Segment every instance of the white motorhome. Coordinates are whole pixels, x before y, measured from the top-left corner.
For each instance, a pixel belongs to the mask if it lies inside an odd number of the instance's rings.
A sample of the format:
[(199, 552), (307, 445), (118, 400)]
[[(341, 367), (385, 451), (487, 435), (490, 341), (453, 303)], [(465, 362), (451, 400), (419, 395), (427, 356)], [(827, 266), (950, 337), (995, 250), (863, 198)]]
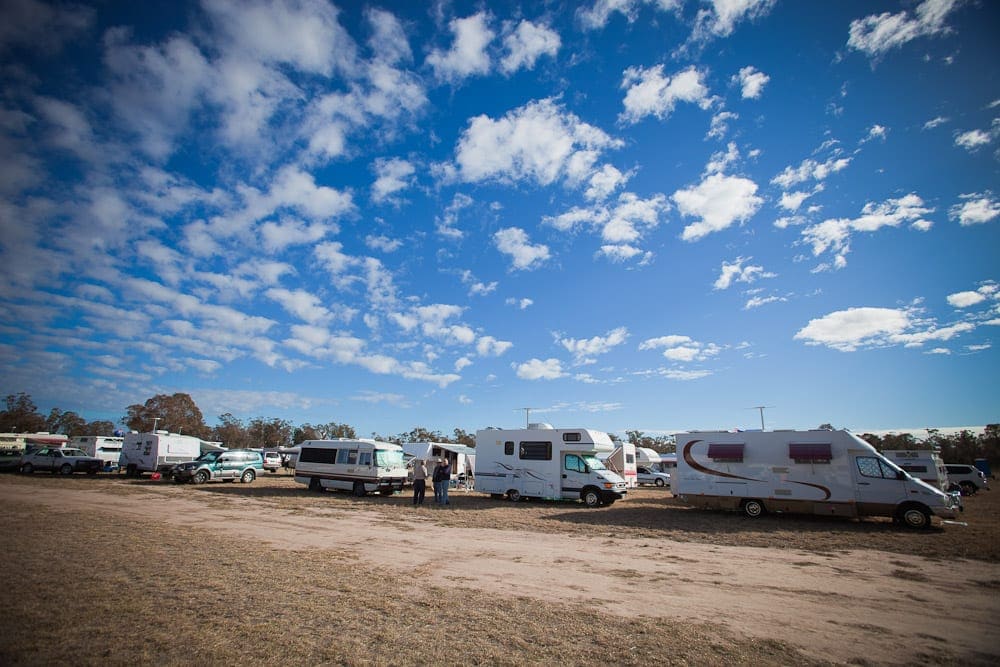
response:
[(196, 437), (171, 433), (165, 430), (158, 430), (150, 433), (127, 433), (124, 437), (119, 464), (129, 477), (141, 476), (145, 472), (169, 472), (176, 464), (193, 460), (205, 452), (224, 449), (220, 443), (204, 441)]
[(73, 445), (84, 451), (89, 456), (98, 458), (105, 462), (105, 468), (114, 467), (118, 467), (124, 441), (123, 437), (87, 436), (78, 436), (73, 438)]
[(506, 496), (514, 502), (523, 498), (566, 499), (581, 499), (589, 507), (612, 504), (627, 493), (626, 483), (622, 477), (606, 468), (596, 455), (611, 452), (616, 448), (607, 433), (582, 428), (556, 429), (547, 424), (532, 424), (526, 429), (487, 429), (476, 431), (475, 490), (491, 494), (495, 498)]
[(881, 453), (891, 461), (895, 463), (912, 476), (940, 489), (947, 492), (949, 485), (948, 475), (943, 461), (939, 455), (932, 450), (885, 450)]
[(298, 444), (299, 452), (295, 468), (295, 482), (307, 485), (310, 490), (338, 489), (350, 491), (360, 498), (370, 492), (378, 492), (382, 495), (389, 495), (403, 489), (407, 476), (402, 447), (394, 444), (368, 439), (356, 439), (343, 438), (328, 440), (308, 440)]
[(741, 510), (747, 517), (756, 517), (767, 512), (792, 512), (851, 517), (886, 516), (915, 529), (929, 527), (933, 514), (945, 519), (954, 518), (961, 508), (954, 497), (913, 477), (881, 455), (868, 443), (845, 430), (813, 430), (809, 431), (701, 432), (677, 434), (678, 464), (672, 480), (672, 493), (694, 507)]
[(475, 449), (464, 445), (450, 443), (428, 442), (401, 443), (404, 457), (425, 461), (429, 475), (435, 462), (443, 457), (447, 459), (451, 467), (451, 477), (455, 482), (463, 485), (467, 488), (471, 488), (471, 481), (474, 475)]
[(617, 447), (609, 454), (605, 457), (602, 453), (598, 455), (609, 469), (616, 473), (625, 480), (627, 488), (638, 488), (637, 474), (636, 449), (635, 444), (628, 442), (619, 442)]

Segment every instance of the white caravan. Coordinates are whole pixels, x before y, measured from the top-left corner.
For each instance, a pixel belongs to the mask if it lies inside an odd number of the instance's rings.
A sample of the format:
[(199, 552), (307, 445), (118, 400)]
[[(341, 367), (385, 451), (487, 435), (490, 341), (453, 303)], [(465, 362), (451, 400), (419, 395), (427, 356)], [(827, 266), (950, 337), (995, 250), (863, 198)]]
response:
[(845, 430), (813, 430), (809, 431), (701, 432), (677, 434), (678, 464), (672, 480), (672, 492), (685, 502), (696, 507), (740, 510), (750, 518), (771, 511), (854, 517), (887, 516), (910, 527), (921, 528), (930, 526), (932, 514), (947, 519), (954, 518), (961, 507), (952, 496), (913, 477), (878, 453), (870, 444)]
[(625, 480), (627, 488), (638, 488), (636, 456), (636, 448), (634, 444), (629, 442), (619, 442), (617, 447), (606, 457), (602, 454), (598, 455), (609, 469), (619, 475)]
[(475, 449), (464, 445), (448, 443), (430, 442), (414, 442), (410, 443), (402, 443), (401, 447), (405, 456), (425, 461), (429, 475), (436, 461), (442, 457), (447, 458), (451, 466), (451, 478), (460, 484), (465, 484), (467, 489), (471, 487), (470, 481), (473, 476), (475, 457)]
[(949, 485), (948, 475), (943, 461), (937, 453), (931, 450), (885, 450), (881, 453), (891, 461), (895, 463), (912, 476), (940, 489), (947, 492)]
[(118, 467), (124, 441), (123, 437), (85, 436), (78, 436), (73, 438), (73, 445), (81, 449), (89, 456), (98, 458), (105, 462), (105, 468)]
[(205, 452), (224, 449), (220, 443), (204, 441), (196, 437), (170, 433), (164, 429), (148, 433), (125, 433), (119, 464), (129, 477), (141, 476), (145, 472), (169, 472), (176, 464), (193, 460)]
[(641, 447), (636, 447), (636, 453), (637, 465), (639, 465), (651, 468), (660, 463), (661, 459), (660, 454), (651, 448)]
[(601, 453), (611, 453), (616, 447), (605, 432), (580, 428), (556, 429), (547, 424), (532, 424), (526, 429), (501, 429), (493, 428), (476, 431), (475, 490), (491, 494), (495, 498), (506, 496), (514, 502), (523, 498), (566, 499), (582, 499), (588, 507), (611, 505), (627, 493), (626, 483), (622, 477), (606, 468), (597, 455)]
[(354, 439), (342, 438), (329, 440), (308, 440), (298, 444), (299, 452), (295, 469), (295, 482), (307, 485), (310, 490), (338, 489), (350, 491), (357, 497), (365, 496), (369, 492), (378, 492), (382, 495), (391, 495), (396, 491), (402, 490), (407, 477), (402, 448), (394, 444), (368, 439)]

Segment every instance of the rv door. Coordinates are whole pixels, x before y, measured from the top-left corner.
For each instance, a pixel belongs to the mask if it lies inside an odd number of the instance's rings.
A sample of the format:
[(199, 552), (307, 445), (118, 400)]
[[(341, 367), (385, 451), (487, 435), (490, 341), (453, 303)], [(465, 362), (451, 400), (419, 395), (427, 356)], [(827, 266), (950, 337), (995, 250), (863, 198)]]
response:
[(854, 464), (851, 466), (859, 512), (863, 514), (882, 514), (887, 508), (890, 515), (895, 506), (906, 497), (906, 473), (883, 458), (879, 456), (859, 452), (850, 454)]

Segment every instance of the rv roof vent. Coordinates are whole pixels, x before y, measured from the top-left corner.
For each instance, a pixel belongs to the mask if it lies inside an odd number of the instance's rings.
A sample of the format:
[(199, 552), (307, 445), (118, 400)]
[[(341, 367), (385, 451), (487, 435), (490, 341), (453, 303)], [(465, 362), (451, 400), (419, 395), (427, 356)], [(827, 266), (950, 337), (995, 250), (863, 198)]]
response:
[(554, 430), (554, 427), (550, 424), (542, 422), (532, 423), (528, 426), (529, 430)]

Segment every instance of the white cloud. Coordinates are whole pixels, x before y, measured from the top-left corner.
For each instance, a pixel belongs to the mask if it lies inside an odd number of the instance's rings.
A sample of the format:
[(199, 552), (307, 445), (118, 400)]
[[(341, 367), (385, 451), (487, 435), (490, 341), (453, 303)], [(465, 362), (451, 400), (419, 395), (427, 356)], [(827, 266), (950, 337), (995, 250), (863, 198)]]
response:
[(501, 71), (509, 74), (523, 68), (530, 70), (533, 69), (538, 58), (543, 55), (555, 57), (561, 46), (560, 35), (544, 24), (537, 24), (527, 20), (523, 20), (503, 37), (504, 47), (507, 53), (500, 62)]
[(923, 128), (924, 130), (928, 130), (933, 129), (950, 121), (947, 117), (938, 116), (924, 123)]
[(504, 182), (530, 180), (542, 185), (549, 185), (562, 178), (576, 184), (592, 174), (594, 164), (603, 150), (620, 146), (621, 142), (612, 138), (601, 130), (585, 123), (550, 100), (533, 101), (495, 120), (483, 115), (473, 118), (459, 140), (456, 150), (457, 177), (466, 182), (477, 182), (494, 179)]
[(273, 288), (265, 292), (266, 296), (280, 304), (285, 311), (310, 324), (324, 324), (330, 321), (332, 314), (321, 302), (318, 297), (304, 290), (291, 290), (280, 288)]
[(449, 28), (455, 39), (449, 51), (435, 49), (426, 57), (426, 62), (432, 69), (439, 80), (455, 83), (470, 76), (489, 74), (491, 64), (487, 48), (496, 35), (488, 26), (490, 16), (485, 12), (480, 12), (468, 17), (452, 19), (449, 23)]
[(829, 219), (804, 229), (802, 233), (803, 239), (812, 246), (813, 256), (818, 256), (828, 251), (835, 253), (835, 264), (838, 269), (846, 265), (846, 256), (850, 251), (850, 240), (853, 232), (874, 232), (884, 227), (897, 227), (904, 223), (910, 223), (911, 228), (921, 231), (927, 231), (931, 226), (931, 222), (922, 217), (935, 209), (925, 207), (922, 199), (913, 193), (898, 199), (890, 199), (882, 203), (869, 202), (864, 206), (861, 217), (853, 219)]
[(585, 30), (594, 30), (602, 28), (606, 25), (613, 13), (620, 13), (630, 24), (636, 20), (639, 8), (643, 4), (653, 6), (664, 12), (676, 12), (680, 10), (682, 4), (681, 0), (593, 0), (589, 7), (582, 7), (577, 10), (577, 17)]
[(730, 263), (724, 262), (722, 263), (720, 275), (714, 284), (714, 289), (719, 290), (727, 289), (735, 282), (745, 283), (749, 284), (755, 282), (760, 279), (776, 277), (776, 274), (765, 271), (762, 266), (755, 266), (753, 265), (743, 266), (744, 262), (748, 261), (753, 258), (738, 257), (735, 261)]
[(848, 46), (865, 53), (871, 57), (878, 57), (917, 38), (942, 34), (950, 30), (945, 24), (946, 16), (960, 4), (955, 0), (924, 0), (916, 9), (914, 15), (905, 10), (896, 14), (886, 12), (854, 20), (850, 23)]
[(875, 140), (885, 141), (888, 131), (884, 126), (875, 123), (869, 130), (867, 134), (860, 142), (862, 144)]
[(683, 363), (698, 361), (703, 361), (716, 356), (721, 352), (723, 348), (713, 343), (704, 343), (696, 341), (687, 336), (679, 335), (668, 335), (643, 341), (639, 346), (639, 351), (663, 349), (662, 355), (668, 360)]
[(610, 164), (606, 164), (600, 169), (594, 172), (589, 181), (589, 186), (584, 193), (585, 199), (593, 201), (600, 201), (605, 199), (617, 189), (629, 180), (629, 175), (625, 174)]
[(499, 251), (510, 256), (513, 261), (513, 270), (530, 270), (536, 268), (550, 257), (548, 246), (540, 244), (531, 244), (525, 231), (519, 228), (512, 227), (499, 230), (493, 236), (494, 243)]
[(845, 352), (851, 352), (863, 348), (876, 348), (902, 345), (911, 348), (921, 347), (926, 343), (936, 341), (947, 341), (957, 336), (975, 329), (976, 325), (970, 322), (962, 322), (939, 328), (931, 321), (919, 319), (914, 309), (897, 309), (860, 307), (834, 312), (813, 320), (795, 334), (794, 339), (803, 341), (808, 345), (822, 345)]
[(523, 298), (519, 299), (511, 297), (506, 299), (505, 302), (508, 305), (514, 306), (521, 310), (524, 310), (534, 304), (533, 300), (529, 298)]
[(610, 331), (604, 336), (596, 336), (589, 339), (579, 339), (556, 337), (557, 342), (574, 356), (574, 363), (578, 365), (587, 364), (596, 362), (593, 357), (608, 353), (614, 348), (624, 343), (629, 335), (626, 327), (619, 327)]
[(753, 21), (769, 13), (776, 0), (708, 0), (708, 6), (698, 11), (695, 25), (691, 38), (694, 42), (705, 42), (715, 37), (726, 37), (732, 33), (737, 23), (746, 20)]
[(987, 223), (1000, 216), (1000, 201), (994, 198), (993, 193), (988, 190), (982, 193), (961, 194), (960, 198), (965, 199), (964, 203), (953, 205), (949, 211), (949, 217), (954, 220), (958, 220), (961, 226)]
[(378, 203), (391, 199), (394, 194), (412, 186), (412, 177), (416, 171), (412, 162), (399, 158), (386, 159), (380, 158), (375, 161), (375, 170), (377, 177), (372, 187), (372, 200)]
[(702, 109), (707, 109), (711, 104), (708, 89), (704, 83), (705, 74), (693, 66), (671, 76), (664, 76), (664, 68), (662, 64), (649, 68), (631, 67), (624, 71), (621, 88), (627, 90), (623, 103), (625, 109), (620, 116), (621, 122), (636, 123), (650, 114), (661, 120), (667, 119), (679, 101), (698, 104)]
[(696, 241), (711, 233), (723, 230), (738, 222), (744, 222), (753, 216), (763, 203), (763, 199), (756, 195), (757, 185), (750, 179), (716, 173), (707, 177), (699, 184), (690, 188), (676, 191), (671, 197), (683, 216), (701, 218), (698, 222), (687, 225), (683, 230), (681, 238), (686, 241)]
[(392, 253), (399, 249), (403, 244), (401, 240), (397, 239), (392, 239), (383, 235), (376, 236), (374, 235), (366, 235), (365, 242), (368, 247), (377, 250), (387, 253)]
[(772, 303), (788, 301), (786, 297), (772, 296), (765, 297), (757, 296), (752, 296), (745, 304), (743, 309), (748, 310), (766, 305)]
[(511, 365), (516, 371), (517, 377), (526, 380), (551, 380), (560, 378), (566, 375), (559, 360), (552, 358), (545, 360), (534, 358), (524, 363)]
[(481, 336), (476, 343), (476, 350), (479, 356), (485, 357), (490, 356), (498, 357), (502, 355), (512, 347), (513, 343), (509, 341), (502, 341), (490, 336)]
[(769, 82), (770, 77), (751, 66), (747, 66), (740, 69), (738, 74), (732, 77), (732, 82), (741, 85), (741, 94), (744, 99), (757, 99), (761, 96), (764, 86)]
[(986, 300), (987, 296), (977, 291), (964, 291), (956, 293), (947, 296), (947, 302), (952, 306), (956, 308), (966, 308), (970, 306), (976, 305)]
[(25, 47), (43, 54), (54, 54), (63, 48), (64, 44), (86, 32), (94, 24), (95, 12), (92, 8), (76, 5), (53, 6), (36, 0), (8, 0), (3, 7), (3, 21), (0, 25), (0, 53), (12, 48)]
[(960, 147), (964, 148), (972, 152), (982, 146), (987, 145), (991, 142), (992, 138), (990, 133), (978, 129), (957, 134), (955, 138), (955, 144)]
[(838, 158), (834, 157), (822, 163), (809, 159), (804, 160), (798, 167), (786, 167), (781, 174), (774, 177), (770, 182), (783, 188), (788, 189), (795, 185), (811, 180), (822, 181), (832, 174), (845, 169), (851, 162), (853, 158)]
[(262, 224), (259, 229), (264, 248), (269, 252), (276, 253), (283, 251), (291, 246), (316, 243), (329, 234), (337, 232), (339, 228), (336, 224), (306, 223), (297, 219), (291, 218), (281, 220), (277, 222), (269, 221)]
[(805, 200), (813, 195), (813, 193), (801, 191), (796, 191), (794, 192), (783, 192), (779, 204), (783, 208), (789, 211), (793, 212), (797, 211)]

